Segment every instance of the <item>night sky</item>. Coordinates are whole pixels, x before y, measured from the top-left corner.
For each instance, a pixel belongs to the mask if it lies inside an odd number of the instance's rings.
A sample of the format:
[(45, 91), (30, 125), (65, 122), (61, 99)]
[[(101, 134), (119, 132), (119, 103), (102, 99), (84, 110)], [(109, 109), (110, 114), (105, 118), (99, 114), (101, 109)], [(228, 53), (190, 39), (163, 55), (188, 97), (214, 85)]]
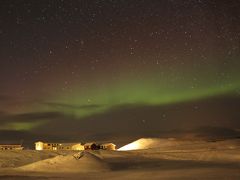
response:
[(89, 140), (108, 139), (119, 137), (125, 137), (160, 136), (164, 134), (173, 134), (180, 131), (191, 132), (197, 132), (201, 131), (223, 135), (240, 133), (240, 11), (240, 0), (227, 0), (223, 1), (191, 0), (88, 0), (0, 0), (0, 142), (10, 142), (24, 140), (28, 142), (39, 140)]

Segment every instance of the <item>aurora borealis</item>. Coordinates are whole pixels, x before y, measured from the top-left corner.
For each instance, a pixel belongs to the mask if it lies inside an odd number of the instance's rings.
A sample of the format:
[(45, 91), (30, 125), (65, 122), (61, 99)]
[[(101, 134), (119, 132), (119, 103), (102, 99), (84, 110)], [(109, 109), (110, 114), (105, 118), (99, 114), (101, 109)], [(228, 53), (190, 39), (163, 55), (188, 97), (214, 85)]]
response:
[(20, 138), (25, 139), (29, 136), (47, 138), (54, 138), (60, 136), (67, 139), (80, 136), (88, 138), (94, 137), (98, 134), (110, 134), (114, 136), (114, 129), (127, 135), (132, 133), (139, 136), (146, 135), (157, 135), (165, 131), (175, 129), (192, 129), (204, 126), (215, 126), (240, 129), (238, 108), (240, 89), (240, 15), (239, 11), (240, 5), (238, 1), (224, 1), (186, 0), (182, 1), (166, 0), (129, 0), (110, 0), (102, 1), (68, 0), (44, 1), (22, 0), (1, 0), (0, 5), (0, 112), (0, 132), (10, 139), (20, 133)]

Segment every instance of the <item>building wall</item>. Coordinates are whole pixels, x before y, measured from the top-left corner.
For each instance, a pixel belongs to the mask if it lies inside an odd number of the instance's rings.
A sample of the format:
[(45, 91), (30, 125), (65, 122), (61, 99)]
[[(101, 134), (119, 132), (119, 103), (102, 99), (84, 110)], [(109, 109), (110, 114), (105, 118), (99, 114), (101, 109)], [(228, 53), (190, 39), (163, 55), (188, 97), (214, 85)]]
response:
[(116, 145), (111, 143), (109, 143), (98, 145), (94, 143), (87, 143), (84, 145), (83, 145), (79, 143), (73, 144), (75, 143), (50, 143), (36, 142), (35, 145), (35, 149), (38, 150), (96, 150), (100, 149), (109, 150), (116, 150)]
[(44, 148), (44, 143), (42, 142), (36, 142), (35, 145), (35, 149), (38, 150), (43, 150)]
[(112, 144), (103, 144), (99, 147), (101, 147), (101, 149), (106, 150), (116, 150), (116, 145)]
[(24, 148), (20, 145), (3, 145), (1, 146), (0, 144), (0, 150), (21, 150)]
[(78, 144), (64, 143), (50, 143), (36, 142), (35, 145), (35, 149), (38, 150), (84, 150), (84, 146), (79, 143)]
[(84, 146), (80, 144), (77, 144), (72, 146), (72, 150), (84, 150)]
[(44, 143), (43, 148), (45, 150), (53, 150), (53, 144), (48, 143)]

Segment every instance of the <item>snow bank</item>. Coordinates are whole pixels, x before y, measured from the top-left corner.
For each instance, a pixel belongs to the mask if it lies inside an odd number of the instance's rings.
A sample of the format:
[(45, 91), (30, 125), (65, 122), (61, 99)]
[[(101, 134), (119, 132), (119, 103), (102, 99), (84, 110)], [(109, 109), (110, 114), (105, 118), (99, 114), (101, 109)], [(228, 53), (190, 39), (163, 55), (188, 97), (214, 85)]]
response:
[(60, 169), (63, 172), (92, 172), (107, 171), (108, 167), (106, 163), (100, 158), (89, 152), (81, 152), (81, 154), (67, 155), (60, 155), (53, 158), (48, 159), (40, 161), (20, 167), (17, 169), (26, 171), (45, 172), (59, 172)]

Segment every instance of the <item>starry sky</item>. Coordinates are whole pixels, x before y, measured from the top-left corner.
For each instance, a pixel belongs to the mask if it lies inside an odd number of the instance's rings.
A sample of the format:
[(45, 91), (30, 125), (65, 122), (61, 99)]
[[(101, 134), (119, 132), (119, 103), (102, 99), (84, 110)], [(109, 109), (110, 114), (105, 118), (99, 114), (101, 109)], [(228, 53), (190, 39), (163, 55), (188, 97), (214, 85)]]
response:
[(23, 139), (29, 141), (37, 138), (59, 140), (59, 137), (69, 140), (106, 138), (121, 136), (157, 136), (165, 132), (183, 130), (191, 131), (203, 127), (218, 127), (220, 134), (226, 131), (239, 132), (240, 124), (239, 102), (240, 85), (240, 2), (236, 0), (225, 1), (189, 0), (178, 1), (174, 0), (68, 0), (0, 0), (0, 127), (1, 141), (7, 141)]

